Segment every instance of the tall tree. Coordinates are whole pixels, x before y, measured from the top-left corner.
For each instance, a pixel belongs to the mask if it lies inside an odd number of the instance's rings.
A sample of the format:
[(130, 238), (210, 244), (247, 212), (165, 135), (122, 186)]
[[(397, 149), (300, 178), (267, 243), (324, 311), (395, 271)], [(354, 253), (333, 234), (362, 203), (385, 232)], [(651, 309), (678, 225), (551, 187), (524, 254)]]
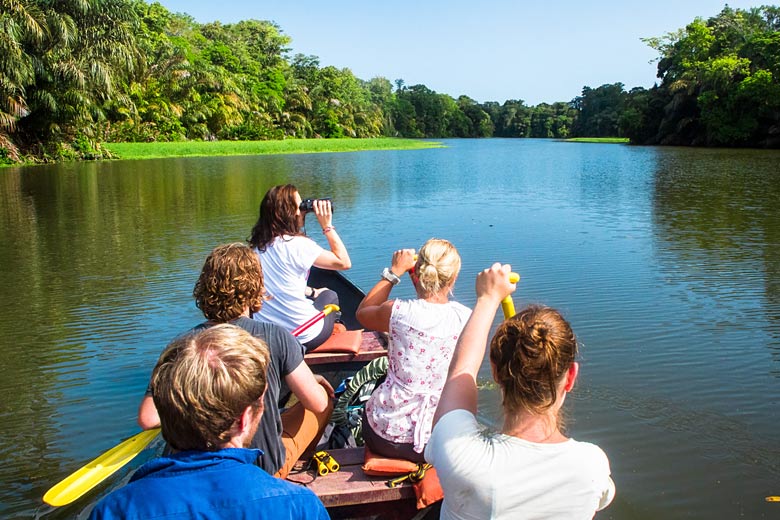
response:
[(393, 85), (387, 78), (381, 77), (372, 78), (365, 86), (368, 90), (370, 98), (372, 104), (382, 117), (382, 122), (381, 135), (394, 135), (395, 129), (391, 107), (395, 97), (393, 90)]
[(664, 115), (655, 133), (639, 126), (631, 137), (638, 142), (673, 144), (780, 147), (780, 137), (775, 130), (780, 122), (780, 40), (778, 33), (780, 8), (766, 6), (747, 10), (725, 8), (716, 16), (705, 21), (699, 17), (683, 29), (660, 38), (653, 38), (645, 40), (660, 53), (658, 75), (662, 81), (651, 97), (656, 101), (661, 96), (666, 96)]
[(495, 127), (495, 135), (501, 137), (530, 137), (531, 109), (521, 100), (507, 100), (500, 106), (496, 103), (486, 103), (484, 106), (486, 111), (490, 114)]
[(415, 113), (416, 127), (419, 132), (421, 137), (434, 137), (446, 135), (445, 114), (445, 103), (437, 93), (423, 85), (419, 84), (409, 87), (405, 87), (402, 91), (395, 93), (398, 98), (409, 102), (414, 109)]
[(45, 147), (47, 143), (70, 142), (80, 135), (93, 139), (95, 123), (105, 118), (104, 108), (107, 102), (130, 103), (121, 88), (122, 78), (133, 68), (135, 61), (134, 27), (137, 20), (131, 5), (124, 0), (65, 0), (54, 3), (41, 1), (37, 2), (49, 28), (35, 52), (35, 83), (28, 89), (27, 102), (30, 113), (18, 122), (18, 131), (28, 144), (36, 142)]
[(488, 113), (475, 101), (467, 96), (460, 96), (457, 103), (458, 113), (453, 115), (452, 118), (458, 120), (463, 120), (468, 123), (468, 132), (464, 135), (456, 135), (459, 137), (492, 137), (495, 126)]
[(623, 84), (618, 82), (613, 84), (606, 84), (594, 89), (586, 86), (582, 90), (582, 94), (573, 100), (571, 106), (579, 112), (572, 130), (573, 135), (589, 137), (613, 137), (621, 135), (618, 124), (619, 115), (623, 108), (625, 93), (623, 89)]
[(26, 90), (34, 81), (34, 58), (27, 50), (40, 44), (44, 37), (47, 27), (42, 14), (35, 4), (27, 0), (0, 0), (0, 57), (0, 120), (0, 160), (4, 154), (14, 161), (19, 159), (19, 151), (11, 135), (15, 131), (17, 121), (29, 113), (25, 97)]

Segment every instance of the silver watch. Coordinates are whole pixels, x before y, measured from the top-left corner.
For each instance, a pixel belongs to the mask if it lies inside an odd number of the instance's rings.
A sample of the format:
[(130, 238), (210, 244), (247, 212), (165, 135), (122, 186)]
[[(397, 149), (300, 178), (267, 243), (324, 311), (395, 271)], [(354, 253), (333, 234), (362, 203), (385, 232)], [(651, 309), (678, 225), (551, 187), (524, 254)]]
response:
[(400, 283), (401, 279), (388, 268), (387, 267), (383, 269), (381, 274), (381, 278), (389, 282), (394, 286)]

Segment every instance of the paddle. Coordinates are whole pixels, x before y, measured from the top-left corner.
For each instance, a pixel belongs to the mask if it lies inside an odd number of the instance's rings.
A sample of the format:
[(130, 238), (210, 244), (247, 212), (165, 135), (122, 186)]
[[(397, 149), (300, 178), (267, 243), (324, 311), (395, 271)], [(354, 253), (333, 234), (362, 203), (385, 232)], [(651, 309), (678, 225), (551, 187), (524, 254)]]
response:
[[(116, 472), (134, 458), (150, 444), (160, 431), (160, 427), (143, 431), (127, 439), (109, 450), (71, 474), (48, 490), (43, 497), (43, 501), (47, 504), (56, 507), (64, 506), (75, 501)], [(326, 305), (324, 310), (291, 332), (295, 337), (331, 312), (340, 308), (335, 305)]]
[[(516, 314), (513, 300), (510, 294), (503, 299), (501, 303), (503, 313), (505, 319), (509, 319)], [(513, 272), (509, 274), (509, 279), (510, 283), (517, 283), (520, 279), (520, 275)]]
[(322, 319), (331, 312), (340, 310), (339, 306), (334, 304), (328, 304), (324, 306), (324, 310), (320, 312), (290, 332), (295, 336), (298, 336), (312, 326), (313, 324)]
[(64, 479), (47, 491), (43, 498), (44, 502), (52, 506), (59, 507), (73, 502), (121, 468), (136, 456), (156, 437), (161, 429), (155, 428), (138, 433), (112, 448)]

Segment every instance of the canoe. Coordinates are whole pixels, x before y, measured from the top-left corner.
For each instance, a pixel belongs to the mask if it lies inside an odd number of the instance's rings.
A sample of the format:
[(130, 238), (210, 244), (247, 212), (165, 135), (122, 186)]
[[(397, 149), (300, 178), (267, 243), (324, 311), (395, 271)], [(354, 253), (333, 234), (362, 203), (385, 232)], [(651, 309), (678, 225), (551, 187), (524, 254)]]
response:
[(342, 319), (348, 330), (356, 330), (362, 328), (361, 324), (356, 320), (356, 312), (359, 305), (366, 293), (341, 272), (321, 269), (316, 267), (312, 267), (308, 279), (308, 285), (315, 288), (327, 287), (335, 291), (339, 296), (339, 304), (342, 314)]
[[(314, 371), (323, 375), (332, 383), (338, 384), (344, 377), (353, 374), (369, 361), (386, 354), (387, 339), (386, 334), (370, 330), (364, 330), (359, 349), (355, 354), (323, 352), (310, 353), (306, 355), (306, 362)], [(308, 281), (309, 286), (318, 288), (327, 287), (335, 291), (339, 296), (339, 306), (341, 313), (341, 320), (349, 331), (355, 331), (363, 328), (356, 318), (356, 311), (365, 294), (357, 285), (340, 272), (321, 269), (312, 266)]]

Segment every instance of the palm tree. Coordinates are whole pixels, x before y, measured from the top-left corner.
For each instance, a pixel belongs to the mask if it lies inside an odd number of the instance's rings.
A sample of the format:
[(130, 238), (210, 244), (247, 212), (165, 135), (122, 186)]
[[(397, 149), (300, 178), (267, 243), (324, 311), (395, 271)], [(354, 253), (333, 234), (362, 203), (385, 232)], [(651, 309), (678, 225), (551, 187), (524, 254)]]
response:
[(312, 135), (312, 128), (308, 117), (311, 113), (313, 107), (311, 98), (309, 97), (308, 90), (302, 83), (294, 78), (291, 78), (287, 84), (285, 95), (285, 110), (282, 112), (280, 124), (286, 135), (297, 137), (305, 138)]
[(26, 97), (30, 114), (18, 123), (30, 143), (39, 142), (44, 145), (62, 139), (69, 141), (79, 134), (89, 136), (94, 130), (94, 123), (104, 118), (104, 105), (109, 102), (128, 104), (129, 100), (122, 88), (122, 81), (133, 68), (136, 55), (134, 28), (137, 19), (131, 4), (125, 0), (66, 0), (49, 4), (41, 11), (47, 22), (48, 30), (34, 57), (35, 84)]
[(0, 153), (4, 150), (6, 155), (13, 160), (18, 160), (18, 148), (12, 137), (18, 120), (28, 114), (28, 108), (25, 97), (26, 89), (34, 81), (33, 58), (26, 52), (26, 46), (40, 43), (46, 32), (46, 26), (36, 5), (26, 0), (0, 0)]

